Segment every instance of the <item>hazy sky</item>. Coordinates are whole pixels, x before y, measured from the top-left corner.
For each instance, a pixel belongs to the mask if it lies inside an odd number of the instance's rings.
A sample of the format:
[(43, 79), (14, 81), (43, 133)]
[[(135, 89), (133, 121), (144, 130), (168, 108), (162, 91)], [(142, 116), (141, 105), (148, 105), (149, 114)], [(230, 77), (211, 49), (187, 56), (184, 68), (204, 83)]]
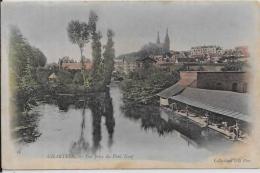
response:
[[(8, 46), (8, 26), (11, 24), (17, 25), (26, 39), (33, 45), (41, 49), (46, 56), (49, 62), (54, 62), (64, 56), (70, 56), (79, 60), (79, 51), (77, 46), (70, 43), (67, 34), (66, 28), (70, 20), (78, 20), (87, 22), (90, 9), (96, 11), (99, 17), (98, 28), (103, 34), (102, 43), (105, 44), (106, 40), (106, 29), (111, 28), (115, 33), (115, 43), (116, 55), (133, 51), (139, 50), (142, 45), (149, 42), (155, 42), (157, 33), (159, 30), (162, 42), (164, 39), (165, 31), (168, 26), (172, 50), (186, 50), (193, 46), (206, 45), (219, 45), (225, 48), (230, 48), (241, 45), (248, 45), (255, 39), (256, 19), (256, 8), (254, 3), (209, 3), (153, 2), (76, 2), (70, 3), (66, 2), (47, 2), (37, 3), (29, 2), (15, 3), (9, 2), (2, 5), (2, 38), (5, 46)], [(84, 54), (91, 59), (90, 43)]]

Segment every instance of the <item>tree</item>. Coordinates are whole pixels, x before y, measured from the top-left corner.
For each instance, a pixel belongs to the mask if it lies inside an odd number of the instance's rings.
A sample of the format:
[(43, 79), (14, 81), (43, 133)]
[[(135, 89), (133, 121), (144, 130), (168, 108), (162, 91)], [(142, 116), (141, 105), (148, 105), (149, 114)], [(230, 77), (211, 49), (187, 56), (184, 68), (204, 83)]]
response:
[(221, 71), (242, 71), (243, 63), (240, 61), (236, 62), (228, 62), (222, 69), (221, 67)]
[(39, 56), (40, 52), (42, 57), (45, 57), (41, 51), (37, 49), (37, 54), (35, 54), (36, 48), (33, 48), (29, 43), (23, 36), (18, 28), (13, 25), (10, 29), (9, 53), (10, 69), (11, 90), (12, 94), (16, 97), (15, 99), (15, 103), (19, 111), (24, 112), (22, 111), (27, 111), (31, 109), (33, 105), (37, 105), (36, 104), (37, 89), (38, 85), (36, 81), (36, 73), (37, 63), (36, 63)]
[(107, 44), (104, 46), (105, 50), (103, 54), (104, 60), (104, 71), (105, 81), (104, 81), (107, 86), (110, 83), (113, 70), (114, 70), (114, 61), (115, 55), (114, 44), (113, 39), (114, 33), (113, 31), (109, 29), (107, 32), (107, 36), (108, 40), (107, 39)]
[(97, 32), (99, 33), (93, 33), (92, 40), (92, 50), (93, 64), (92, 77), (95, 84), (95, 81), (101, 81), (102, 79), (102, 60), (101, 45), (102, 47), (100, 40), (102, 36), (101, 37), (101, 32)]
[(30, 59), (28, 56), (27, 61), (26, 66), (25, 66), (23, 74), (21, 77), (19, 85), (18, 98), (18, 104), (21, 110), (23, 111), (27, 111), (31, 110), (33, 106), (37, 105), (36, 101), (37, 83), (33, 74), (35, 74), (34, 71), (33, 67), (30, 61)]
[(34, 65), (37, 67), (44, 67), (47, 61), (47, 58), (46, 57), (38, 48), (32, 47), (33, 54), (35, 58), (34, 59)]
[(81, 71), (83, 75), (83, 80), (85, 84), (84, 68), (83, 53), (83, 51), (85, 46), (89, 41), (89, 27), (86, 23), (82, 22), (77, 21), (79, 20), (74, 21), (74, 20), (69, 23), (67, 28), (68, 36), (70, 40), (73, 44), (77, 44), (80, 50), (81, 61), (82, 65), (82, 69)]
[(97, 14), (93, 11), (91, 11), (89, 16), (89, 20), (88, 24), (90, 29), (90, 31), (92, 38), (92, 45), (91, 43), (92, 49), (93, 66), (92, 73), (93, 85), (95, 85), (99, 82), (102, 81), (102, 58), (101, 47), (102, 47), (100, 39), (102, 38), (102, 36), (101, 32), (97, 32), (96, 30), (97, 30), (96, 24), (98, 20), (98, 18)]

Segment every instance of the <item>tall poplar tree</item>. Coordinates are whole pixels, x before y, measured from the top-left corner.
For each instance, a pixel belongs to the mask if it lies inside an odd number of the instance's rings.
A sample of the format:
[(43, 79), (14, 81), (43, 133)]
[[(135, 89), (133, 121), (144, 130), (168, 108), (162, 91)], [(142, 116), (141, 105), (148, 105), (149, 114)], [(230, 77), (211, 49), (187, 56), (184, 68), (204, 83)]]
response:
[(115, 54), (113, 38), (114, 36), (114, 32), (110, 29), (108, 29), (107, 34), (107, 44), (104, 46), (105, 50), (103, 54), (104, 60), (104, 81), (107, 86), (111, 81), (112, 73), (114, 69), (114, 62)]
[(101, 32), (97, 32), (97, 29), (96, 24), (98, 20), (98, 18), (97, 14), (93, 11), (91, 11), (89, 16), (89, 20), (88, 24), (89, 26), (92, 39), (92, 45), (91, 43), (92, 49), (93, 68), (92, 71), (93, 85), (96, 85), (97, 83), (102, 81), (102, 45), (100, 40), (102, 37), (102, 36)]

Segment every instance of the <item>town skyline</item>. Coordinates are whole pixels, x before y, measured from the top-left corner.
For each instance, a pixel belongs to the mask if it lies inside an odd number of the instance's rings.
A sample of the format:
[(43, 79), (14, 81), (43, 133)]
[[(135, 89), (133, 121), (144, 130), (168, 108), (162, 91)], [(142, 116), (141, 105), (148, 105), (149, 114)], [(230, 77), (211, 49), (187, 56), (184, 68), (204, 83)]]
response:
[[(198, 4), (190, 3), (184, 6), (183, 3), (155, 3), (149, 4), (132, 2), (127, 6), (120, 2), (106, 4), (90, 3), (86, 4), (80, 3), (74, 3), (73, 7), (76, 9), (73, 14), (69, 11), (70, 6), (65, 3), (59, 6), (59, 10), (57, 10), (57, 3), (28, 4), (24, 5), (21, 3), (10, 4), (3, 9), (3, 15), (9, 19), (3, 22), (2, 39), (8, 46), (8, 26), (15, 24), (20, 28), (25, 38), (31, 43), (42, 50), (46, 56), (49, 62), (57, 62), (59, 58), (66, 56), (79, 60), (80, 55), (76, 46), (71, 44), (67, 36), (66, 29), (67, 23), (72, 19), (77, 19), (81, 21), (87, 21), (89, 11), (92, 10), (96, 11), (100, 17), (98, 24), (103, 36), (101, 44), (105, 44), (106, 38), (106, 30), (110, 28), (115, 31), (115, 44), (116, 56), (126, 53), (137, 51), (144, 45), (150, 42), (156, 42), (157, 36), (157, 32), (160, 32), (161, 43), (163, 42), (166, 29), (168, 29), (171, 45), (170, 49), (178, 51), (187, 50), (194, 46), (215, 45), (225, 48), (233, 48), (237, 46), (245, 45), (249, 47), (254, 37), (255, 22), (253, 8), (255, 7), (250, 3), (239, 3), (235, 4), (223, 3), (210, 4), (206, 3), (202, 3)], [(90, 43), (84, 52), (86, 57), (91, 59)], [(29, 11), (26, 15), (21, 15), (25, 11)], [(218, 19), (213, 19), (218, 12)], [(140, 17), (138, 21), (135, 20), (138, 15)], [(147, 16), (142, 14), (147, 12)], [(35, 16), (36, 12), (37, 18)]]

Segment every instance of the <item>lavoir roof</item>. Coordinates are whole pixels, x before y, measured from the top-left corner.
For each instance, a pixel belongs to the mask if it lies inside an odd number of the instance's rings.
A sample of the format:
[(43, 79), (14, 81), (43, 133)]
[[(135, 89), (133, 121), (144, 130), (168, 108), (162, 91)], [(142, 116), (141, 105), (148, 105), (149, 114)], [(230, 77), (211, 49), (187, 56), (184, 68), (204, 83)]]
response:
[(251, 121), (250, 118), (248, 111), (248, 94), (243, 93), (239, 93), (228, 91), (212, 90), (193, 88), (188, 87), (182, 91), (180, 94), (173, 96), (169, 99), (172, 99), (186, 104), (192, 106), (204, 109), (209, 111), (215, 113), (223, 115), (244, 121), (249, 122)]

